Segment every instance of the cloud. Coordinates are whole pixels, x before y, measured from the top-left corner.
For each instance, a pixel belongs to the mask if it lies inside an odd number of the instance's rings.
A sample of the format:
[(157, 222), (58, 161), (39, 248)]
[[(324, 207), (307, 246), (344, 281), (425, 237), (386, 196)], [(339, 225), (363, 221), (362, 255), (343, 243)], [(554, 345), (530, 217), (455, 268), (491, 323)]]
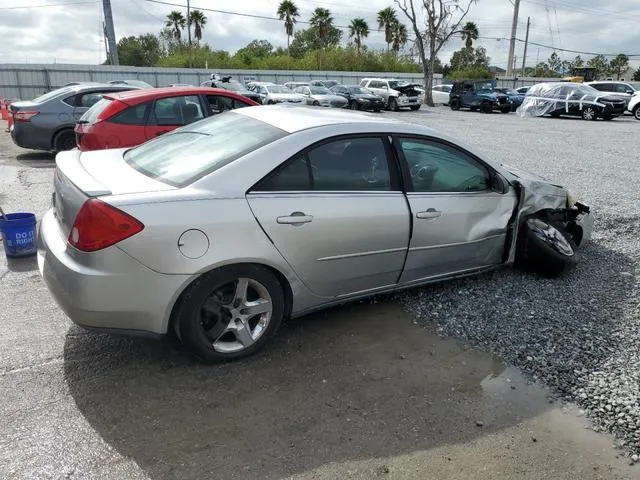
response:
[[(3, 0), (0, 10), (0, 30), (4, 33), (0, 42), (0, 58), (3, 62), (58, 63), (100, 63), (106, 58), (102, 32), (102, 1), (80, 3), (76, 0)], [(635, 0), (548, 0), (530, 0), (521, 3), (517, 37), (524, 40), (527, 17), (531, 18), (530, 41), (552, 47), (587, 51), (597, 53), (617, 53), (640, 54), (640, 2)], [(217, 49), (235, 51), (255, 39), (265, 39), (276, 45), (287, 45), (282, 23), (276, 20), (262, 19), (205, 11), (208, 19), (202, 39)], [(505, 0), (478, 0), (467, 19), (477, 23), (481, 37), (476, 44), (486, 48), (493, 64), (506, 68), (513, 7)], [(320, 6), (331, 11), (336, 25), (346, 27), (352, 18), (363, 17), (372, 30), (365, 42), (372, 49), (386, 49), (383, 33), (377, 31), (376, 15), (378, 10), (394, 3), (388, 0), (372, 0), (358, 4), (354, 2), (297, 0), (302, 22), (308, 20), (314, 8)], [(159, 32), (163, 27), (164, 18), (174, 7), (143, 0), (111, 0), (117, 37)], [(275, 17), (279, 0), (237, 0), (233, 2), (211, 3), (204, 0), (191, 0), (192, 6), (222, 9), (247, 14)], [(528, 66), (547, 59), (554, 49), (531, 44), (528, 50)], [(462, 47), (462, 39), (454, 36), (438, 55), (446, 63), (452, 52)], [(517, 67), (521, 65), (523, 42), (516, 42)], [(563, 59), (572, 59), (576, 54), (559, 52)], [(166, 0), (170, 3), (185, 4), (185, 0)], [(407, 19), (398, 11), (399, 18), (407, 24)], [(636, 66), (640, 61), (640, 56), (631, 62)], [(305, 23), (299, 23), (296, 28), (306, 28)], [(33, 8), (7, 9), (14, 7), (29, 7)], [(348, 39), (346, 30), (343, 39)]]

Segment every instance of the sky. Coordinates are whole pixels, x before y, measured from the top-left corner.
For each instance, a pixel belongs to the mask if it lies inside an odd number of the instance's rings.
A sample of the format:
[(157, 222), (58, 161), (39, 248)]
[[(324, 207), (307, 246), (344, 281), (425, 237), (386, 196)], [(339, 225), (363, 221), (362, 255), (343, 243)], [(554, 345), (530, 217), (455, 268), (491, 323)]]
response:
[[(95, 64), (105, 61), (105, 49), (102, 31), (102, 0), (0, 0), (0, 63), (62, 63)], [(516, 38), (525, 39), (527, 17), (531, 18), (529, 41), (543, 46), (530, 44), (527, 53), (527, 67), (546, 60), (555, 48), (607, 54), (625, 53), (632, 56), (632, 67), (640, 66), (640, 0), (521, 0)], [(282, 21), (205, 11), (208, 20), (202, 38), (214, 48), (233, 52), (255, 39), (266, 39), (275, 46), (287, 46)], [(477, 0), (467, 18), (478, 25), (481, 38), (475, 44), (486, 48), (492, 64), (506, 69), (513, 12), (512, 0)], [(392, 0), (368, 0), (364, 2), (350, 2), (342, 0), (294, 0), (301, 12), (300, 21), (308, 21), (314, 8), (322, 7), (330, 10), (337, 26), (347, 26), (352, 18), (361, 17), (367, 21), (372, 31), (364, 43), (374, 49), (386, 48), (383, 32), (377, 31), (376, 12), (388, 6), (395, 6)], [(159, 32), (163, 26), (163, 20), (170, 11), (179, 7), (157, 3), (150, 0), (111, 0), (116, 37)], [(230, 12), (275, 18), (279, 0), (235, 0), (231, 1), (191, 0), (191, 8), (218, 9)], [(439, 56), (447, 64), (452, 52), (463, 46), (462, 40), (456, 35), (443, 49)], [(515, 51), (517, 68), (521, 66), (524, 43), (517, 41)], [(563, 59), (572, 60), (577, 53), (556, 51)], [(161, 0), (168, 3), (186, 6), (186, 0)], [(399, 20), (409, 24), (397, 7)], [(305, 24), (299, 23), (296, 28), (306, 28)], [(346, 42), (347, 32), (345, 27), (343, 37)], [(591, 58), (586, 54), (581, 54), (584, 59)], [(413, 0), (417, 6), (422, 0)]]

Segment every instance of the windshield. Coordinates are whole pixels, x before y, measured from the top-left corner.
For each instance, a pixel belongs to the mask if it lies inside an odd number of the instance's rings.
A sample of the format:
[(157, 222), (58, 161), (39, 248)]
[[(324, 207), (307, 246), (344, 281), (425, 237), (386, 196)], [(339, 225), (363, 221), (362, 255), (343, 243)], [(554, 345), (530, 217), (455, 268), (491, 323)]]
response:
[(69, 87), (65, 87), (53, 90), (38, 97), (31, 101), (37, 103), (43, 103), (61, 94), (74, 92), (75, 87), (71, 86)]
[(267, 86), (265, 87), (269, 93), (291, 93), (290, 89), (284, 86), (278, 85), (275, 85), (271, 86)]
[(397, 87), (400, 87), (408, 85), (408, 82), (404, 81), (392, 80), (388, 82), (390, 88), (393, 89)]
[(129, 165), (147, 176), (177, 187), (183, 187), (206, 175), (259, 148), (285, 136), (285, 132), (266, 123), (232, 112), (225, 112), (154, 139), (126, 152), (124, 158)]
[(312, 86), (308, 88), (310, 88), (311, 94), (326, 95), (332, 93), (325, 87), (316, 86)]
[(352, 87), (348, 87), (348, 89), (349, 93), (354, 94), (369, 94), (373, 93), (371, 91), (358, 86), (354, 86)]

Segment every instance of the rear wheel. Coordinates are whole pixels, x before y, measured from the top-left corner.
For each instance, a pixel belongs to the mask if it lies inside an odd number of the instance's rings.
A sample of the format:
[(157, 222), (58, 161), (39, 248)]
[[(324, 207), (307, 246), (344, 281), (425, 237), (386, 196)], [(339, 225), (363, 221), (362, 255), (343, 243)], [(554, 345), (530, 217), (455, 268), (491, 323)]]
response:
[(176, 306), (173, 319), (180, 339), (186, 347), (198, 356), (208, 361), (221, 361), (234, 360), (254, 354), (263, 347), (276, 332), (286, 311), (284, 292), (277, 278), (266, 268), (255, 265), (239, 265), (220, 268), (204, 275), (194, 282), (182, 295)]
[(557, 276), (566, 269), (576, 264), (578, 260), (575, 244), (571, 236), (560, 223), (555, 222), (542, 215), (529, 217), (522, 226), (519, 235), (516, 258), (516, 264), (525, 269), (542, 273), (548, 276)]
[(597, 119), (597, 112), (596, 110), (593, 106), (589, 105), (583, 108), (581, 114), (583, 119), (585, 120), (592, 121)]
[(76, 139), (75, 134), (73, 130), (63, 130), (57, 134), (53, 142), (54, 150), (58, 152), (70, 150), (76, 147)]
[(460, 105), (460, 101), (458, 98), (454, 98), (450, 100), (450, 108), (455, 111), (460, 110), (461, 104)]
[(633, 116), (638, 120), (640, 120), (640, 103), (634, 107), (632, 111)]

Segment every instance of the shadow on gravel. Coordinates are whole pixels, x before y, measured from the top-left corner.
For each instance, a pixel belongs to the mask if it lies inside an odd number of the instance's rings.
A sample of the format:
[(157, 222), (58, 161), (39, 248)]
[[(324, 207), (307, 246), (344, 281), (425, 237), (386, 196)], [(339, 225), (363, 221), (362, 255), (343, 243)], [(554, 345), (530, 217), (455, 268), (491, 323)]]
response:
[(49, 152), (30, 152), (28, 153), (23, 153), (16, 156), (18, 163), (24, 166), (32, 168), (55, 168), (55, 153)]
[[(22, 258), (6, 258), (8, 270), (16, 272), (25, 272), (34, 271), (38, 269), (37, 258), (34, 254), (34, 256)], [(4, 255), (2, 249), (0, 249), (0, 255)]]
[(92, 334), (73, 327), (66, 338), (64, 354), (65, 379), (79, 409), (100, 436), (125, 457), (132, 458), (152, 479), (266, 479), (304, 472), (332, 462), (390, 456), (473, 439), (537, 415), (551, 407), (543, 390), (527, 385), (518, 374), (490, 356), (418, 329), (395, 301), (387, 299), (377, 303), (350, 305), (287, 323), (263, 353), (243, 361), (219, 365), (203, 365), (182, 351), (169, 339), (160, 342)]

